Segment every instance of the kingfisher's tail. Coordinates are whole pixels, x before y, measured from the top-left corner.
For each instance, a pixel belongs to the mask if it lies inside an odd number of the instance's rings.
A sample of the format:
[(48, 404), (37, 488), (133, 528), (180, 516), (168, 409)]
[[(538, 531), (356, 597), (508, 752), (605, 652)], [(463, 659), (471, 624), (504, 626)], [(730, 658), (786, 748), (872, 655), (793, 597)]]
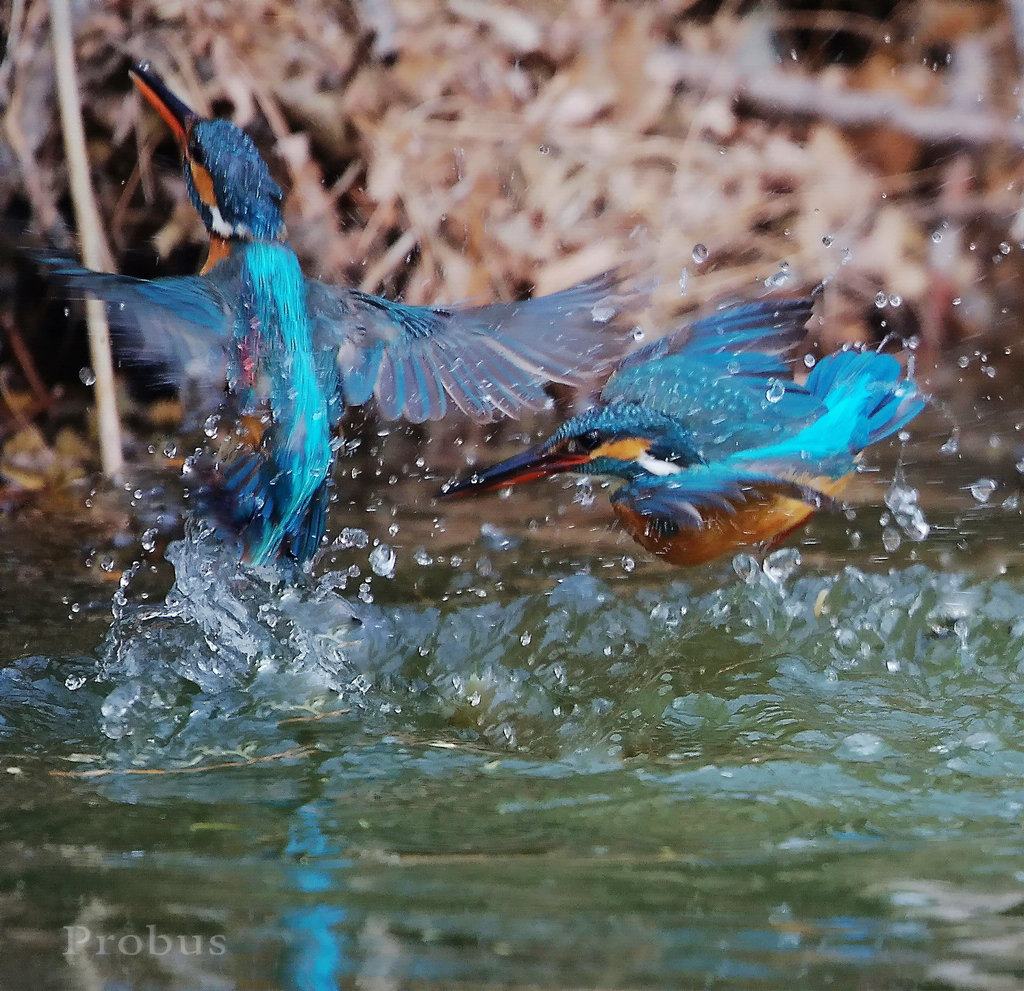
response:
[(847, 446), (855, 453), (903, 428), (924, 409), (925, 400), (912, 380), (904, 378), (901, 367), (894, 357), (871, 351), (844, 350), (829, 356), (820, 361), (807, 379), (806, 389), (823, 403), (828, 411), (818, 422), (828, 421), (829, 429), (839, 427), (846, 415), (850, 416), (849, 430), (840, 430), (839, 437), (848, 433)]
[(893, 357), (875, 352), (847, 350), (829, 356), (818, 363), (806, 382), (807, 391), (823, 406), (823, 412), (816, 420), (778, 443), (737, 453), (733, 459), (737, 468), (775, 473), (783, 478), (804, 483), (810, 478), (841, 479), (855, 469), (857, 457), (864, 448), (902, 428), (923, 410), (926, 401), (912, 380), (903, 377), (901, 366)]
[(902, 428), (924, 408), (925, 400), (894, 358), (874, 352), (860, 352), (849, 350), (824, 358), (809, 376), (805, 388), (822, 410), (817, 419), (774, 444), (741, 450), (715, 463), (693, 466), (678, 474), (637, 478), (613, 495), (613, 503), (629, 512), (639, 513), (664, 536), (686, 528), (701, 527), (716, 513), (731, 517), (749, 500), (781, 497), (817, 508), (833, 503), (856, 466), (858, 454), (868, 445)]
[(297, 470), (283, 467), (274, 459), (261, 452), (250, 452), (234, 457), (224, 468), (219, 483), (206, 497), (207, 508), (211, 510), (221, 526), (239, 537), (244, 545), (246, 557), (255, 565), (267, 564), (278, 557), (292, 557), (300, 567), (310, 561), (319, 548), (325, 531), (328, 500), (328, 479), (301, 479)]

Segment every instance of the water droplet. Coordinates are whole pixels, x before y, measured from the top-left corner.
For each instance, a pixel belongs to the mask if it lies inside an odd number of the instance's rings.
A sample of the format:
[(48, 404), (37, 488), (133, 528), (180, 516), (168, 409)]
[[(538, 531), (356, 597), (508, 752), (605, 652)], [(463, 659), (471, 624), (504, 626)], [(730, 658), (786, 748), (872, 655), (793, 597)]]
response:
[(771, 379), (765, 395), (768, 402), (774, 404), (782, 400), (785, 394), (785, 387), (782, 381), (778, 379)]
[(770, 554), (765, 558), (763, 569), (765, 576), (777, 584), (781, 584), (790, 578), (799, 567), (802, 562), (801, 553), (795, 548), (784, 548)]
[(688, 288), (689, 273), (687, 268), (684, 267), (680, 273), (679, 282), (679, 290), (681, 296), (685, 296), (687, 292)]
[(79, 376), (81, 382), (87, 386), (93, 386), (96, 381), (96, 376), (93, 370), (89, 367), (84, 367), (80, 369)]
[(166, 442), (162, 450), (163, 456), (169, 459), (175, 457), (177, 453), (176, 445), (172, 442)]
[(70, 675), (65, 678), (64, 685), (70, 691), (76, 691), (85, 685), (87, 680), (84, 676), (78, 675)]
[(423, 547), (418, 547), (414, 554), (413, 559), (417, 565), (425, 567), (430, 565), (434, 562), (432, 558)]
[(209, 438), (215, 437), (218, 431), (220, 419), (219, 415), (215, 413), (207, 417), (203, 425), (203, 433)]
[(943, 235), (940, 230), (934, 230), (931, 235), (931, 241), (936, 244), (940, 243), (942, 241)]
[(480, 531), (484, 544), (489, 550), (496, 551), (507, 551), (516, 546), (516, 542), (505, 533), (502, 529), (491, 523), (485, 522), (480, 526)]
[(791, 270), (788, 262), (781, 262), (778, 271), (765, 279), (764, 284), (766, 288), (773, 289), (782, 287), (791, 279)]
[(875, 734), (864, 732), (849, 735), (842, 741), (836, 750), (839, 757), (854, 761), (872, 761), (886, 756), (888, 749), (883, 740)]
[(605, 324), (609, 322), (616, 314), (616, 307), (605, 301), (601, 301), (592, 308), (591, 313), (592, 318), (596, 323)]
[(156, 537), (158, 532), (156, 528), (149, 528), (143, 534), (141, 540), (141, 547), (147, 552), (152, 552), (156, 546)]
[(590, 478), (583, 476), (576, 480), (576, 491), (572, 501), (586, 508), (592, 507), (596, 502), (596, 497), (594, 493)]
[(885, 292), (879, 291), (874, 298), (874, 303), (877, 308), (882, 309), (887, 305), (888, 297)]
[(817, 360), (815, 356), (811, 354), (806, 354), (803, 359), (804, 366), (809, 369), (814, 367)]
[(340, 549), (353, 548), (362, 549), (368, 546), (369, 540), (369, 536), (366, 531), (358, 528), (345, 527), (341, 532), (339, 536), (335, 541), (333, 547), (335, 549)]
[(735, 556), (732, 563), (732, 566), (735, 573), (744, 583), (753, 584), (757, 581), (761, 573), (760, 567), (755, 559), (750, 554), (740, 553)]
[(998, 486), (997, 481), (991, 478), (980, 478), (974, 482), (968, 487), (973, 497), (978, 503), (983, 504), (987, 503)]
[(100, 567), (103, 572), (108, 573), (112, 572), (114, 568), (114, 560), (112, 556), (106, 555), (100, 560)]
[(884, 548), (887, 553), (893, 553), (898, 549), (902, 542), (902, 538), (898, 529), (894, 525), (890, 525), (883, 528), (882, 539), (882, 543)]
[(957, 454), (959, 450), (959, 437), (958, 432), (955, 431), (944, 444), (939, 449), (940, 453), (945, 454)]
[[(927, 538), (930, 532), (930, 528), (918, 503), (918, 493), (916, 489), (906, 484), (901, 472), (897, 472), (891, 485), (884, 498), (886, 506), (891, 510), (895, 522), (909, 538), (915, 541), (921, 541)], [(883, 545), (886, 538), (883, 532)]]
[(369, 555), (369, 562), (374, 573), (381, 577), (394, 578), (397, 557), (396, 553), (390, 545), (382, 543), (372, 549)]
[(522, 646), (529, 646), (532, 641), (532, 634), (528, 631), (522, 634), (520, 638), (520, 642)]
[(540, 154), (545, 155), (545, 156), (550, 154), (551, 150), (550, 146), (546, 144), (539, 145), (539, 150)]
[(889, 294), (888, 303), (890, 307), (896, 308), (900, 307), (902, 303), (902, 297), (898, 294)]
[(702, 243), (696, 243), (692, 250), (692, 258), (695, 264), (701, 264), (707, 260), (709, 256), (709, 249)]
[(823, 235), (821, 240), (824, 247), (831, 247), (834, 242), (833, 236), (827, 234)]
[(622, 558), (621, 563), (622, 569), (628, 573), (634, 571), (636, 564), (634, 559), (627, 555)]

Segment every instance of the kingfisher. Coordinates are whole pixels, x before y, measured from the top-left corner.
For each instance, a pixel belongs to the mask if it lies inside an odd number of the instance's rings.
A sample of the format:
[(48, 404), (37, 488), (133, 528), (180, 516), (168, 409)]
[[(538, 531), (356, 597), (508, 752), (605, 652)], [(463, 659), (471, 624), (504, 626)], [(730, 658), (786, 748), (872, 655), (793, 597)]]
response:
[(50, 256), (41, 260), (66, 289), (105, 300), (111, 323), (134, 360), (163, 369), (169, 385), (214, 379), (230, 399), (239, 422), (255, 425), (254, 438), (226, 460), (219, 500), (250, 561), (262, 565), (284, 555), (306, 567), (320, 545), (325, 529), (334, 435), (346, 408), (375, 400), (385, 419), (437, 420), (454, 408), (481, 422), (550, 405), (546, 382), (582, 387), (624, 354), (631, 336), (618, 326), (622, 311), (636, 303), (639, 291), (625, 289), (622, 274), (610, 271), (561, 292), (520, 302), (464, 307), (411, 306), (305, 277), (288, 241), (281, 209), (283, 193), (249, 135), (227, 120), (200, 117), (176, 96), (146, 62), (130, 69), (135, 85), (170, 127), (180, 148), (187, 192), (210, 234), (209, 256), (199, 275), (145, 280), (90, 271), (64, 258)]
[(903, 428), (923, 409), (925, 401), (894, 357), (872, 351), (843, 350), (818, 361), (802, 386), (795, 382), (787, 356), (804, 336), (814, 299), (768, 299), (724, 308), (626, 356), (601, 392), (600, 404), (571, 419), (539, 445), (443, 489), (442, 495), (462, 497), (564, 472), (611, 476), (626, 482), (611, 495), (612, 508), (628, 533), (645, 549), (675, 565), (697, 565), (750, 545), (778, 543), (806, 522), (818, 508), (835, 502), (853, 476), (865, 448)]

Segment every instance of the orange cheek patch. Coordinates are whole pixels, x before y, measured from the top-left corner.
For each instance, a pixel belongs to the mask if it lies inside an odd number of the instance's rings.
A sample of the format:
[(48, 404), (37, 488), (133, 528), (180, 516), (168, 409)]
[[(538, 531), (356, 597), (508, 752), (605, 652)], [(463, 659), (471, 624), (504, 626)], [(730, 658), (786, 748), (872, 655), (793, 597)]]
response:
[(190, 162), (190, 167), (193, 183), (202, 201), (208, 206), (213, 207), (217, 205), (214, 190), (213, 182), (209, 172), (203, 167), (194, 162)]
[(607, 457), (627, 462), (636, 460), (640, 455), (646, 453), (650, 445), (650, 440), (638, 438), (628, 438), (604, 444), (594, 449), (591, 453), (591, 458)]

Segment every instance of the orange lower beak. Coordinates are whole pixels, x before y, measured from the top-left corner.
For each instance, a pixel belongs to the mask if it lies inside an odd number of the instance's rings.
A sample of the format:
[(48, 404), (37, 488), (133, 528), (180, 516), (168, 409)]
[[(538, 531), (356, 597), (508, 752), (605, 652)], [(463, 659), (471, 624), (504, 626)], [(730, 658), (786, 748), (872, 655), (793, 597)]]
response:
[(197, 115), (184, 103), (173, 94), (158, 75), (151, 70), (148, 62), (140, 62), (130, 70), (131, 77), (136, 87), (166, 122), (181, 146), (185, 148), (189, 127), (197, 119)]

